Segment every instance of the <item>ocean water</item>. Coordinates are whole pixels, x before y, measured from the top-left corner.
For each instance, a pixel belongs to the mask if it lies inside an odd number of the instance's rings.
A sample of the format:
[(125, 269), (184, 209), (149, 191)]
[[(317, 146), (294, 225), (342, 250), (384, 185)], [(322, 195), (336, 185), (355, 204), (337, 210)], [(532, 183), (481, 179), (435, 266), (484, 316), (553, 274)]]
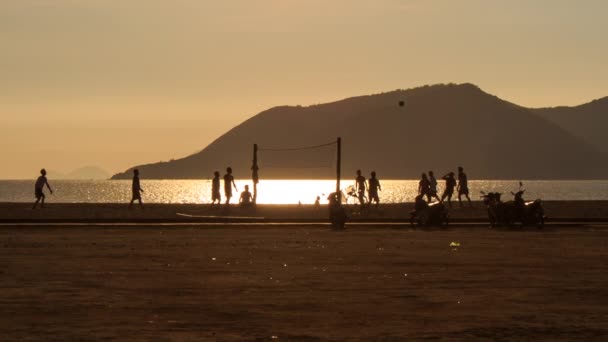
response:
[[(131, 181), (115, 181), (105, 180), (77, 181), (61, 180), (55, 181), (48, 179), (55, 192), (53, 196), (45, 189), (48, 203), (117, 203), (131, 201)], [(317, 195), (321, 197), (321, 203), (326, 203), (326, 196), (335, 190), (335, 181), (329, 180), (261, 180), (258, 186), (258, 203), (271, 204), (313, 204)], [(525, 199), (541, 198), (545, 200), (608, 200), (608, 180), (552, 181), (524, 180)], [(211, 199), (211, 180), (148, 180), (142, 179), (141, 184), (145, 192), (142, 195), (143, 201), (150, 203), (209, 203)], [(382, 203), (412, 202), (417, 192), (418, 180), (381, 180), (382, 189), (380, 199)], [(0, 202), (34, 202), (34, 180), (0, 180)], [(479, 200), (481, 191), (497, 191), (507, 194), (518, 189), (518, 182), (511, 180), (470, 180), (469, 184), (471, 200)], [(252, 186), (251, 180), (236, 180), (238, 190), (230, 203), (238, 202), (238, 193), (243, 190), (245, 185)], [(343, 189), (353, 184), (353, 180), (342, 180), (341, 184)], [(439, 186), (439, 195), (443, 190), (443, 181)], [(510, 194), (502, 197), (508, 199)]]

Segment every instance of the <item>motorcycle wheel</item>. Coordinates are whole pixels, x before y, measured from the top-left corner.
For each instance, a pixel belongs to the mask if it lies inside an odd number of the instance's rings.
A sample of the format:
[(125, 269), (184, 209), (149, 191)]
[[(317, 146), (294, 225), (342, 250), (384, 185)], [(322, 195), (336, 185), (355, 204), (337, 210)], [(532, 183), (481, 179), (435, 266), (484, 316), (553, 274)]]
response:
[(544, 215), (542, 214), (537, 214), (537, 228), (539, 229), (543, 229), (544, 225)]

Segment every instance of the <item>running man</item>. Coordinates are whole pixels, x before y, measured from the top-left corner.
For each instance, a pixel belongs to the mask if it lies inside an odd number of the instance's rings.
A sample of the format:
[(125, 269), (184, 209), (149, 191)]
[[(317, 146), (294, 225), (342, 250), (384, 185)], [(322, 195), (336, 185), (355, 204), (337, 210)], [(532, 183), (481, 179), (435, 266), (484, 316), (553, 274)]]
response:
[(134, 176), (133, 175), (132, 186), (132, 197), (131, 201), (129, 205), (129, 209), (131, 209), (135, 200), (138, 200), (140, 206), (143, 210), (143, 204), (142, 202), (141, 193), (145, 191), (141, 188), (139, 176), (139, 170), (134, 168), (133, 172)]
[(217, 171), (214, 172), (214, 177), (212, 181), (212, 206), (217, 202), (218, 205), (222, 204), (221, 203), (220, 182), (220, 173)]
[(365, 191), (367, 187), (366, 181), (365, 177), (361, 175), (361, 170), (357, 170), (356, 172), (357, 176), (355, 180), (355, 189), (357, 193), (358, 198), (362, 208), (365, 203), (364, 198)]
[(472, 203), (470, 198), (469, 195), (468, 182), (467, 175), (463, 172), (463, 167), (459, 166), (458, 169), (458, 184), (457, 188), (458, 194), (458, 198), (460, 206), (462, 207), (462, 205), (461, 196), (464, 195), (467, 199), (469, 203), (469, 206), (472, 207)]
[(428, 202), (430, 203), (432, 198), (436, 198), (439, 201), (441, 201), (437, 193), (437, 186), (438, 184), (433, 171), (429, 171), (428, 173), (429, 177), (429, 193), (427, 194)]
[(456, 180), (453, 172), (449, 172), (449, 173), (443, 176), (442, 179), (445, 180), (445, 188), (441, 198), (440, 202), (443, 202), (446, 198), (448, 199), (448, 203), (451, 208), (452, 205), (451, 200), (454, 190), (456, 186)]
[(53, 191), (50, 186), (46, 177), (47, 173), (45, 169), (40, 169), (41, 176), (39, 176), (35, 184), (35, 194), (36, 200), (32, 208), (34, 210), (39, 202), (41, 203), (41, 208), (44, 208), (45, 196), (45, 195), (43, 191), (44, 186), (46, 185), (52, 195)]
[(372, 170), (371, 175), (371, 176), (369, 180), (369, 187), (368, 191), (369, 197), (368, 195), (369, 205), (371, 205), (375, 200), (376, 204), (376, 209), (379, 205), (379, 198), (378, 191), (381, 191), (381, 186), (379, 181), (376, 177), (376, 172)]
[(232, 186), (234, 186), (235, 191), (238, 191), (232, 173), (232, 168), (228, 167), (226, 170), (227, 173), (224, 176), (224, 188), (225, 192), (226, 200), (225, 204), (228, 205), (232, 196)]

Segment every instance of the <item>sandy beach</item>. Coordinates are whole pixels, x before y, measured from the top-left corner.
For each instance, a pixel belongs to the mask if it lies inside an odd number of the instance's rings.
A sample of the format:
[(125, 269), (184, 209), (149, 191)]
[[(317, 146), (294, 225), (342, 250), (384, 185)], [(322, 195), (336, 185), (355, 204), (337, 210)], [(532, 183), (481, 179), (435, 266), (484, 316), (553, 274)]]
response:
[[(145, 210), (135, 207), (130, 211), (126, 203), (103, 204), (89, 203), (51, 203), (43, 209), (32, 210), (29, 203), (0, 203), (0, 223), (31, 222), (112, 222), (116, 223), (131, 222), (147, 223), (164, 222), (327, 222), (328, 212), (327, 206), (322, 205), (318, 209), (311, 205), (258, 205), (256, 209), (243, 209), (236, 205), (214, 207), (208, 204), (145, 204)], [(608, 201), (544, 201), (545, 214), (549, 217), (547, 222), (572, 221), (608, 221)], [(353, 221), (372, 222), (409, 222), (409, 214), (413, 208), (413, 203), (402, 203), (398, 204), (383, 204), (378, 208), (373, 207), (361, 213), (358, 206), (348, 206), (347, 210)], [(487, 222), (487, 211), (483, 203), (476, 201), (471, 209), (467, 204), (462, 207), (455, 203), (449, 211), (450, 220), (454, 222)]]
[(29, 227), (5, 225), (0, 228), (0, 335), (4, 341), (133, 340), (184, 341), (400, 341), (405, 340), (500, 341), (602, 341), (608, 339), (608, 227), (596, 226), (534, 230), (496, 230), (474, 227), (428, 230), (362, 226), (337, 232), (322, 227), (182, 226), (173, 225)]

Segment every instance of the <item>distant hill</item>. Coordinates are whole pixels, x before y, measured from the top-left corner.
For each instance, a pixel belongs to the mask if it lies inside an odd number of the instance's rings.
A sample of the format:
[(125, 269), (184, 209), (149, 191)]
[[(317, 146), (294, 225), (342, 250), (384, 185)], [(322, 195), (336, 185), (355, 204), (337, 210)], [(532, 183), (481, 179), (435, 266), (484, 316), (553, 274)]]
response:
[(110, 178), (110, 173), (103, 169), (99, 167), (93, 166), (86, 166), (84, 167), (78, 168), (66, 174), (55, 172), (52, 173), (54, 179), (79, 180), (101, 180)]
[[(228, 131), (200, 152), (182, 159), (138, 166), (144, 178), (167, 179), (210, 178), (214, 170), (219, 170), (223, 175), (225, 166), (232, 165), (236, 177), (249, 178), (252, 155), (252, 144), (256, 143), (263, 147), (299, 147), (330, 141), (339, 136), (343, 139), (342, 178), (352, 178), (356, 169), (362, 169), (367, 176), (374, 169), (381, 179), (399, 179), (418, 178), (421, 172), (433, 170), (440, 176), (462, 164), (471, 179), (583, 179), (606, 178), (608, 168), (605, 159), (597, 147), (584, 140), (584, 134), (574, 134), (547, 118), (553, 109), (530, 109), (507, 102), (484, 92), (473, 84), (447, 84), (422, 87), (367, 96), (354, 97), (335, 102), (305, 107), (297, 106), (281, 106), (264, 111)], [(266, 168), (262, 157), (259, 174), (263, 178), (330, 178), (333, 174), (327, 170), (278, 168)], [(297, 164), (298, 157), (295, 153), (291, 158), (287, 153), (279, 162), (286, 166)], [(131, 171), (114, 175), (113, 179), (131, 178)], [(398, 106), (401, 100), (405, 106)]]
[(605, 157), (608, 157), (608, 134), (605, 133), (608, 126), (608, 96), (586, 104), (574, 107), (561, 107), (536, 109), (533, 111), (544, 118), (557, 124), (580, 139), (586, 140), (603, 153)]

